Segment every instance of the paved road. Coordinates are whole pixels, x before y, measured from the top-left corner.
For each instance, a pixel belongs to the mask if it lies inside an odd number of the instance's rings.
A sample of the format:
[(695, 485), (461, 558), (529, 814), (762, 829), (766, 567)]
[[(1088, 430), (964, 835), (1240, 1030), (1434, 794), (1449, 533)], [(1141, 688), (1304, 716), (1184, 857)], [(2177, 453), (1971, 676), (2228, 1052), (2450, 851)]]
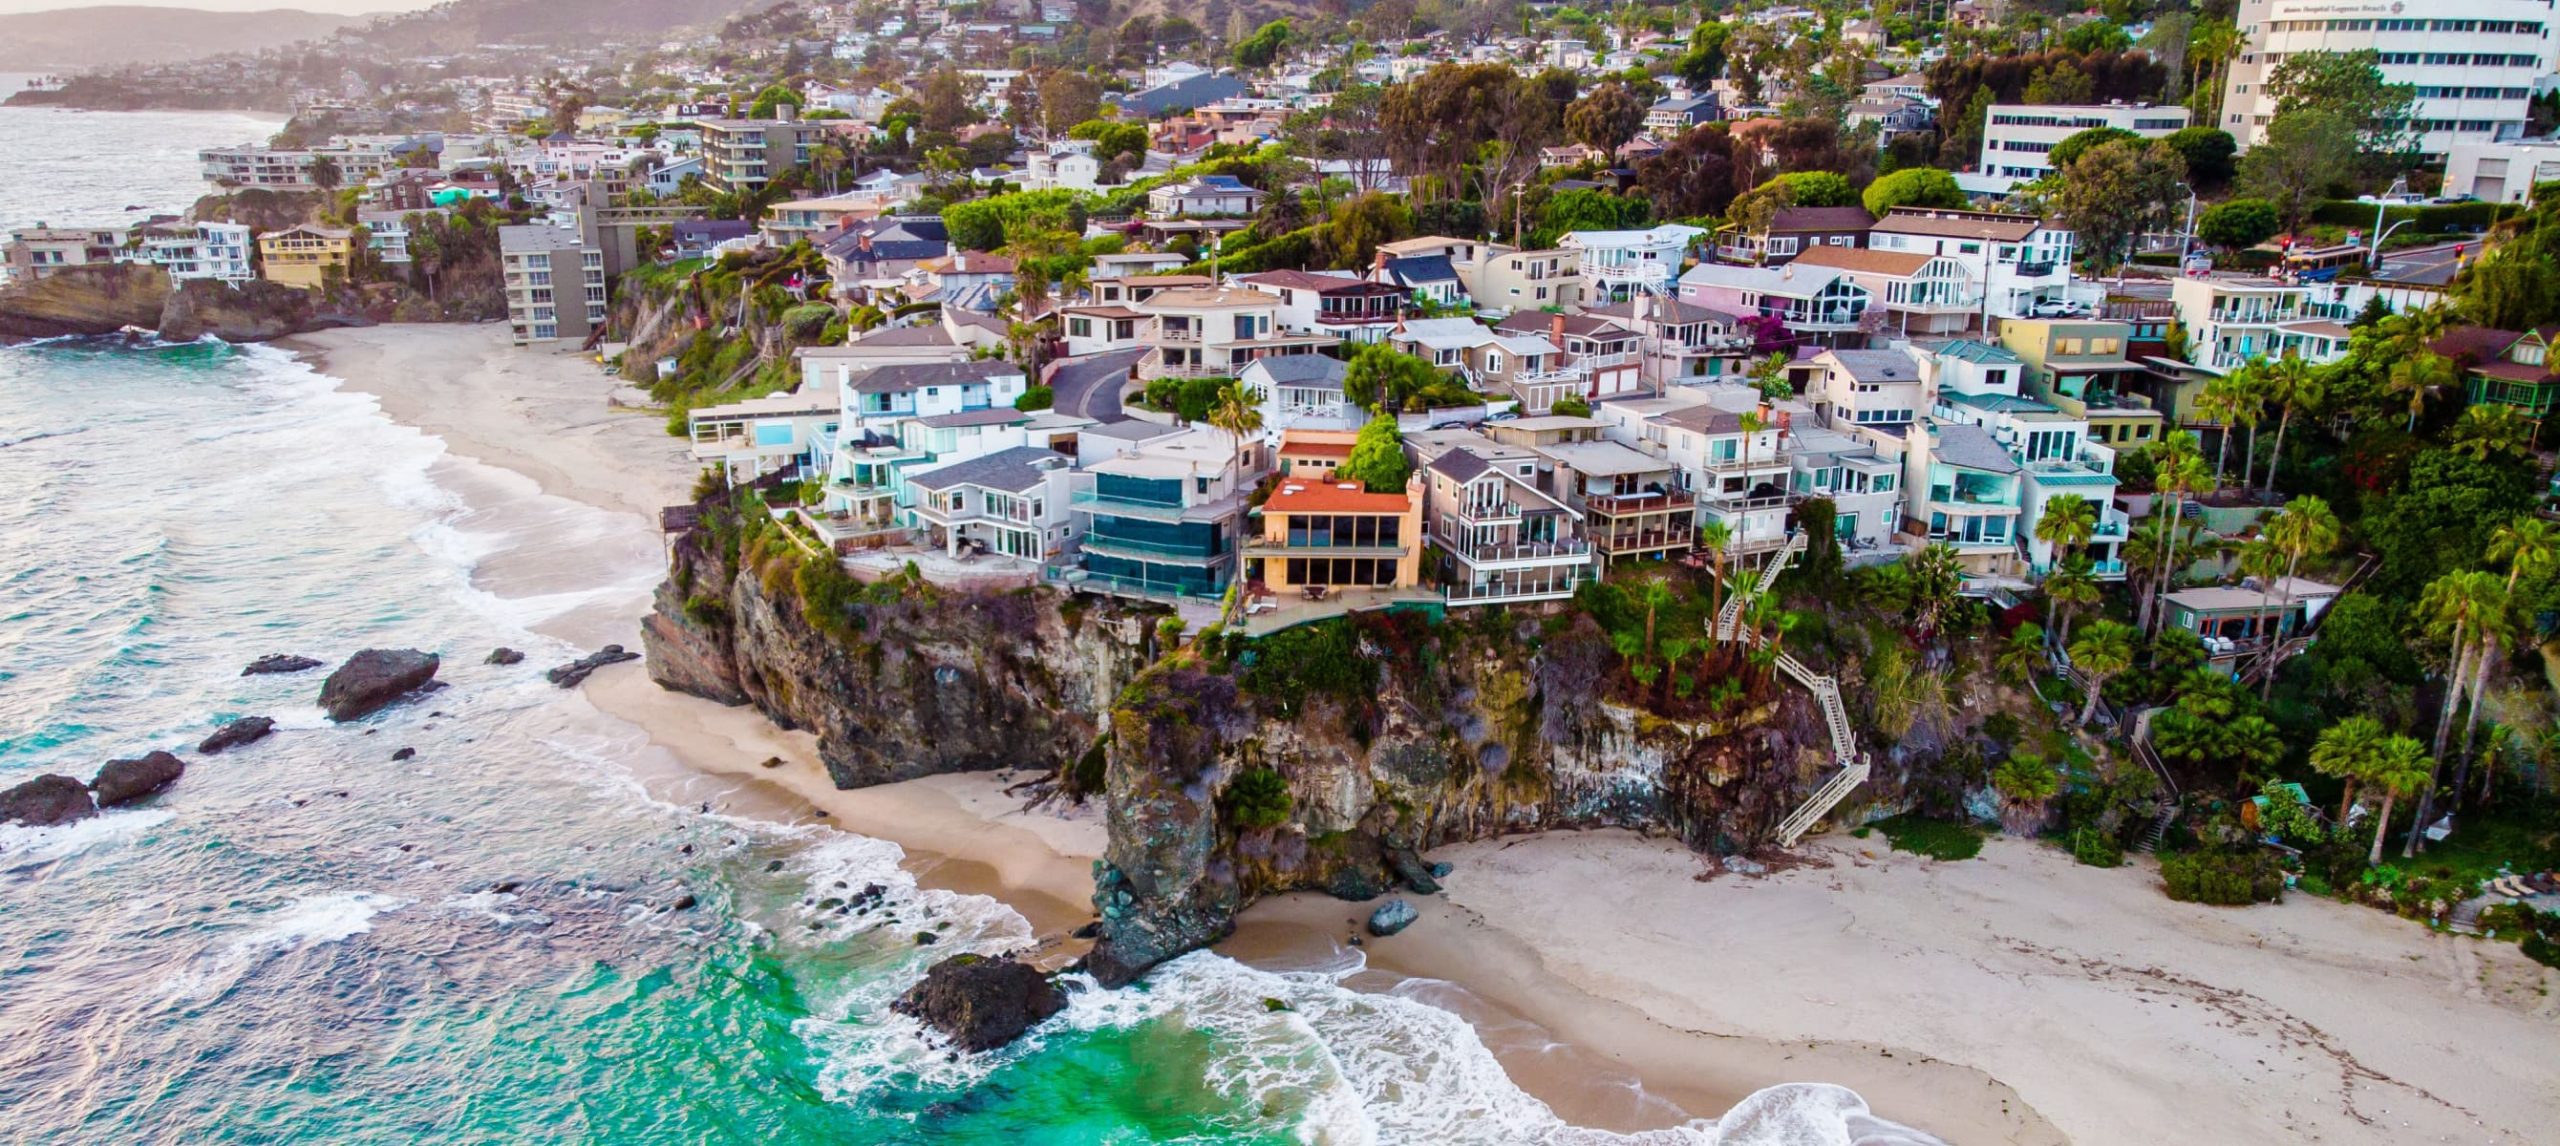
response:
[(1054, 409), (1107, 423), (1124, 418), (1122, 400), (1129, 369), (1145, 352), (1141, 350), (1124, 350), (1062, 361), (1054, 377)]
[(2478, 240), (2385, 252), (2382, 267), (2369, 276), (2375, 281), (2440, 286), (2449, 283), (2459, 268), (2460, 260), (2476, 256), (2481, 248)]

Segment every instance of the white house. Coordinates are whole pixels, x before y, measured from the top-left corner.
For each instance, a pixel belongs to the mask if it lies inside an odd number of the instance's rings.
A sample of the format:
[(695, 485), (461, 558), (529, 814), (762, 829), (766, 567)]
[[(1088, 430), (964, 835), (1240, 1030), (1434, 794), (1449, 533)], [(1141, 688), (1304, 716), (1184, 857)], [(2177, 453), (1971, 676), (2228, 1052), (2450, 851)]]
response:
[(1892, 209), (1868, 231), (1868, 249), (1945, 257), (1956, 263), (1995, 317), (2023, 317), (2036, 303), (2065, 300), (2069, 294), (2075, 232), (2032, 216), (1949, 209), (1900, 207)]
[(1679, 277), (1690, 246), (1709, 232), (1681, 224), (1662, 224), (1644, 230), (1570, 231), (1560, 239), (1560, 247), (1580, 252), (1579, 272), (1587, 297), (1606, 302), (1624, 301), (1635, 293), (1667, 294)]
[(142, 229), (140, 243), (144, 259), (166, 271), (174, 281), (201, 279), (237, 283), (255, 278), (249, 255), (252, 245), (251, 228), (243, 224), (208, 222), (157, 224)]
[(1258, 210), (1266, 195), (1231, 176), (1209, 175), (1159, 186), (1148, 193), (1148, 209), (1150, 216), (1161, 219), (1251, 215)]

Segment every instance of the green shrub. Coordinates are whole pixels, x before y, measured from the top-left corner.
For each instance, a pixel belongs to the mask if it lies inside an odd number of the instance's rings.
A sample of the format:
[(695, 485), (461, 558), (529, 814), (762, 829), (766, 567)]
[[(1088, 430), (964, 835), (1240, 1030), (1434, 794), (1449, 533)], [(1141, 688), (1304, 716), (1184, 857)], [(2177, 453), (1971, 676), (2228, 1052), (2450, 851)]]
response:
[(724, 623), (728, 616), (727, 602), (715, 597), (695, 595), (687, 598), (683, 605), (684, 615), (698, 625), (711, 626)]
[(1357, 634), (1347, 619), (1336, 618), (1283, 631), (1256, 640), (1245, 659), (1247, 664), (1239, 682), (1243, 689), (1273, 703), (1284, 716), (1296, 713), (1310, 695), (1332, 695), (1352, 703), (1376, 694), (1380, 669), (1375, 661), (1359, 654)]
[(1929, 819), (1910, 814), (1903, 814), (1879, 821), (1873, 827), (1884, 833), (1894, 850), (1912, 853), (1943, 861), (1970, 859), (1979, 854), (1985, 833), (1971, 824)]
[(1015, 408), (1021, 411), (1034, 411), (1050, 409), (1054, 404), (1054, 392), (1052, 387), (1045, 385), (1030, 385), (1016, 401)]
[(2162, 859), (2161, 869), (2167, 892), (2173, 900), (2228, 906), (2281, 901), (2284, 885), (2283, 871), (2272, 855), (2259, 851), (2222, 852), (2199, 851)]
[(1288, 822), (1294, 804), (1286, 780), (1275, 770), (1268, 767), (1257, 767), (1245, 771), (1232, 782), (1224, 794), (1224, 802), (1229, 822), (1241, 829), (1275, 828)]
[(2119, 843), (2110, 834), (2091, 827), (2082, 827), (2074, 830), (2071, 836), (2071, 850), (2076, 861), (2085, 865), (2103, 868), (2118, 867), (2124, 862), (2124, 852)]

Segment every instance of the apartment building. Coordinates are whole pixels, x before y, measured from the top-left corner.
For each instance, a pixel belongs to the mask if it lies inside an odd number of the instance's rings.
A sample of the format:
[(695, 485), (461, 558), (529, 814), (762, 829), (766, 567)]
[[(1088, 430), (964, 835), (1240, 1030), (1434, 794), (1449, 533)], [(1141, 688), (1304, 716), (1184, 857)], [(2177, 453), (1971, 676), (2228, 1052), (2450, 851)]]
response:
[(2443, 192), (2449, 196), (2468, 196), (2487, 202), (2522, 203), (2529, 199), (2536, 184), (2560, 179), (2560, 140), (2521, 140), (2510, 142), (2459, 142), (2448, 147)]
[(253, 246), (252, 232), (248, 225), (216, 222), (200, 223), (179, 222), (148, 225), (140, 231), (139, 240), (143, 259), (167, 272), (173, 281), (210, 280), (231, 283), (245, 282), (255, 277), (250, 253)]
[(421, 152), (431, 157), (444, 146), (441, 136), (371, 136), (340, 139), (326, 146), (306, 148), (279, 148), (256, 144), (202, 149), (197, 153), (203, 179), (219, 189), (260, 189), (278, 191), (319, 191), (323, 162), (336, 170), (331, 186), (358, 187), (408, 166), (408, 158)]
[(40, 222), (36, 226), (12, 231), (5, 247), (0, 247), (0, 282), (34, 281), (73, 267), (117, 262), (127, 239), (125, 231), (113, 228), (55, 228)]
[(823, 123), (797, 120), (794, 105), (782, 104), (774, 120), (755, 120), (709, 117), (695, 121), (700, 131), (704, 182), (719, 191), (734, 192), (758, 189), (789, 168), (808, 164), (812, 152), (827, 130)]
[(2001, 181), (2000, 191), (2040, 179), (2055, 169), (2048, 156), (2056, 144), (2080, 132), (2100, 127), (2124, 130), (2147, 139), (2163, 138), (2190, 125), (2190, 113), (2185, 107), (2119, 102), (2095, 105), (2053, 105), (1993, 104), (1987, 111), (1977, 168), (1980, 175)]
[(566, 228), (535, 225), (501, 226), (500, 251), (512, 338), (517, 345), (564, 340), (582, 344), (605, 324), (607, 303), (603, 253)]
[(257, 237), (262, 277), (267, 280), (307, 290), (318, 290), (330, 285), (333, 279), (341, 280), (353, 253), (353, 230), (306, 223), (280, 231), (270, 231)]
[(2532, 95), (2549, 83), (2560, 49), (2551, 32), (2556, 18), (2548, 0), (2442, 0), (2422, 7), (2333, 0), (2242, 0), (2235, 16), (2244, 40), (2240, 55), (2230, 64), (2221, 125), (2245, 150), (2259, 141), (2276, 111), (2266, 83), (2286, 57), (2305, 52), (2376, 51), (2384, 83), (2413, 85), (2417, 96), (2413, 117), (2418, 152), (2445, 158), (2456, 144), (2505, 142), (2524, 138)]

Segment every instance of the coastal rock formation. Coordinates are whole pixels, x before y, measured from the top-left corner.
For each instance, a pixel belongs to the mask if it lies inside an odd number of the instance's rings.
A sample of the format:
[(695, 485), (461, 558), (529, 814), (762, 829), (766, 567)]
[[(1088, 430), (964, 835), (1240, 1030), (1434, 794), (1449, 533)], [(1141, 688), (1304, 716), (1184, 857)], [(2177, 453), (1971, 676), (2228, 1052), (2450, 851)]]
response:
[(176, 782), (184, 772), (184, 763), (168, 751), (154, 751), (138, 758), (112, 760), (105, 764), (89, 786), (100, 808), (118, 807), (158, 793)]
[(318, 702), (334, 721), (356, 720), (433, 681), (439, 664), (438, 655), (412, 650), (365, 649), (356, 654), (327, 677)]
[(930, 968), (923, 979), (892, 1005), (897, 1013), (917, 1018), (964, 1050), (979, 1052), (1000, 1048), (1065, 1007), (1065, 996), (1047, 974), (1011, 958), (962, 954), (945, 960)]
[(299, 332), (364, 322), (360, 317), (317, 313), (312, 292), (261, 280), (231, 285), (201, 280), (176, 285), (159, 266), (122, 263), (73, 267), (0, 291), (0, 341), (71, 336), (112, 335), (128, 329), (154, 330), (168, 341), (191, 341), (209, 334), (231, 342), (265, 341)]
[[(1030, 590), (984, 591), (827, 583), (804, 577), (803, 555), (784, 538), (741, 538), (737, 514), (717, 504), (705, 506), (708, 524), (680, 538), (643, 633), (649, 675), (663, 687), (732, 705), (751, 704), (779, 726), (816, 733), (821, 761), (838, 787), (853, 788), (947, 772), (1015, 768), (1062, 770), (1085, 758), (1105, 727), (1112, 699), (1145, 665), (1153, 618), (1102, 606), (1064, 605), (1054, 596)], [(832, 604), (811, 606), (805, 578)], [(1100, 755), (1090, 756), (1098, 784)]]
[(1371, 913), (1366, 923), (1367, 930), (1373, 935), (1381, 937), (1393, 936), (1411, 926), (1419, 917), (1418, 911), (1405, 899), (1397, 898), (1389, 900)]
[(512, 648), (500, 647), (491, 652), (484, 660), (483, 664), (509, 666), (521, 663), (525, 658), (525, 654)]
[(247, 716), (225, 724), (199, 743), (197, 750), (200, 754), (210, 755), (255, 742), (269, 735), (274, 727), (274, 720), (264, 716)]
[(547, 671), (546, 680), (560, 688), (572, 688), (583, 682), (593, 672), (606, 665), (640, 659), (640, 654), (626, 651), (620, 644), (608, 644), (597, 652)]
[(33, 827), (55, 826), (95, 816), (98, 810), (87, 787), (68, 775), (47, 774), (0, 791), (0, 823), (15, 823)]
[(269, 654), (258, 658), (243, 669), (241, 676), (296, 673), (323, 666), (323, 662), (313, 658), (286, 654)]

